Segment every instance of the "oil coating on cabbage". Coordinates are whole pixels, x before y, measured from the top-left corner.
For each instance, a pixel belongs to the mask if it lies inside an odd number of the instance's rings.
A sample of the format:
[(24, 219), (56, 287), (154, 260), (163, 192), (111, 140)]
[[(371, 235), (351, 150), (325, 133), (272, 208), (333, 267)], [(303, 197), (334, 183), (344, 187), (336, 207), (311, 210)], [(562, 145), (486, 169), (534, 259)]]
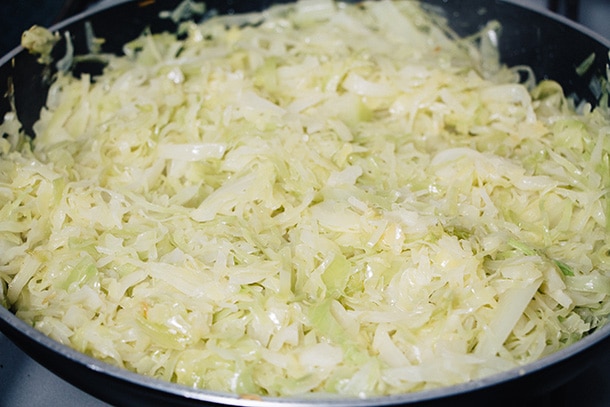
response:
[(458, 38), (435, 16), (413, 2), (387, 0), (349, 5), (323, 0), (271, 7), (266, 13), (212, 17), (201, 23), (182, 23), (180, 34), (146, 34), (125, 45), (125, 55), (110, 57), (104, 73), (96, 77), (60, 74), (53, 84), (31, 140), (21, 133), (14, 114), (5, 116), (0, 153), (0, 301), (49, 337), (101, 360), (146, 375), (200, 388), (240, 394), (289, 396), (313, 393), (365, 397), (418, 391), (465, 382), (524, 365), (570, 345), (604, 323), (609, 312), (610, 281), (608, 231), (608, 204), (610, 123), (608, 109), (574, 105), (555, 81), (519, 80), (529, 68), (501, 66), (494, 47), (497, 27), (492, 23), (472, 38)]

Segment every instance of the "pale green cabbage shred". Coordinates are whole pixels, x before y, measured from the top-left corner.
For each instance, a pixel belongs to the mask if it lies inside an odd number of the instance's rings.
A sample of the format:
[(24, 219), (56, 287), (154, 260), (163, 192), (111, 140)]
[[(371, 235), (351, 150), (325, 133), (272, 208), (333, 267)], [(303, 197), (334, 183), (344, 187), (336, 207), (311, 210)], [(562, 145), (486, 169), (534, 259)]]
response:
[(135, 372), (199, 388), (242, 394), (290, 396), (312, 393), (365, 397), (418, 391), (470, 381), (532, 362), (571, 344), (603, 324), (610, 310), (610, 253), (608, 208), (610, 121), (607, 107), (576, 106), (555, 82), (518, 79), (529, 69), (500, 65), (494, 45), (498, 27), (492, 23), (473, 38), (457, 38), (437, 16), (411, 1), (378, 1), (348, 5), (327, 0), (312, 0), (273, 7), (262, 13), (213, 17), (202, 23), (182, 23), (182, 34), (146, 34), (125, 46), (125, 56), (112, 58), (101, 77), (58, 75), (30, 141), (21, 131), (13, 113), (4, 118), (0, 148), (0, 302), (45, 334), (84, 353)]

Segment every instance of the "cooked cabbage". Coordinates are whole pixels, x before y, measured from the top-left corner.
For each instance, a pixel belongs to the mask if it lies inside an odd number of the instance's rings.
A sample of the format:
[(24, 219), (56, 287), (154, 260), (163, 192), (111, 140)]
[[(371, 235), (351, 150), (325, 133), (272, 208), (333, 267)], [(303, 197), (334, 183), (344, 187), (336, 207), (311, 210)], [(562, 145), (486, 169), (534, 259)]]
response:
[(55, 340), (101, 360), (146, 375), (200, 388), (240, 394), (291, 396), (312, 393), (364, 397), (411, 392), (470, 381), (532, 362), (571, 344), (604, 324), (610, 310), (609, 184), (610, 116), (607, 107), (575, 106), (555, 81), (536, 82), (527, 67), (503, 67), (497, 56), (497, 24), (492, 22), (477, 35), (459, 39), (439, 17), (411, 1), (372, 1), (351, 5), (325, 0), (312, 0), (275, 6), (261, 13), (212, 17), (201, 23), (183, 23), (179, 34), (145, 34), (124, 46), (125, 55), (112, 57), (102, 76), (58, 74), (30, 141), (21, 131), (14, 112), (5, 116), (0, 152), (0, 300), (21, 318)]

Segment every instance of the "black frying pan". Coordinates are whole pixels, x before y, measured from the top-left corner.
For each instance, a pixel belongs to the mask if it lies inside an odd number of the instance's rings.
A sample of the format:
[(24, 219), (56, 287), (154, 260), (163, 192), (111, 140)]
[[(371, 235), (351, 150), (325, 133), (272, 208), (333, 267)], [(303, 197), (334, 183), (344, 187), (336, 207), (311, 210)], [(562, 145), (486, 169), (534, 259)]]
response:
[[(610, 324), (575, 344), (546, 358), (521, 368), (469, 383), (436, 390), (404, 395), (363, 400), (338, 398), (310, 399), (277, 399), (249, 400), (233, 395), (197, 390), (148, 378), (105, 364), (57, 343), (15, 317), (10, 311), (0, 307), (0, 330), (35, 360), (67, 381), (111, 404), (128, 406), (149, 405), (189, 406), (198, 405), (289, 406), (327, 406), (418, 405), (431, 406), (516, 405), (546, 393), (565, 383), (587, 368), (601, 353), (610, 351)], [(503, 62), (510, 65), (530, 65), (538, 79), (549, 78), (561, 83), (565, 91), (576, 99), (598, 105), (600, 101), (596, 86), (607, 73), (610, 42), (567, 20), (547, 13), (533, 11), (505, 1), (495, 0), (427, 0), (429, 5), (443, 10), (452, 28), (463, 36), (476, 32), (489, 20), (496, 19), (502, 24), (500, 47)], [(114, 7), (88, 11), (65, 21), (52, 28), (62, 32), (69, 29), (77, 54), (86, 52), (84, 22), (91, 21), (97, 36), (106, 39), (103, 49), (107, 52), (120, 52), (122, 44), (136, 37), (147, 27), (154, 32), (175, 29), (170, 22), (158, 18), (159, 11), (172, 9), (178, 4), (178, 0), (158, 0), (154, 1), (126, 1)], [(44, 103), (48, 83), (44, 78), (43, 67), (36, 62), (34, 57), (17, 48), (0, 60), (0, 114), (9, 111), (12, 99), (25, 129), (29, 133)], [(267, 0), (243, 2), (210, 0), (206, 4), (222, 13), (253, 11), (266, 7), (274, 2)], [(575, 69), (593, 53), (597, 56), (587, 73), (579, 75)], [(99, 64), (79, 65), (77, 71), (100, 72)]]

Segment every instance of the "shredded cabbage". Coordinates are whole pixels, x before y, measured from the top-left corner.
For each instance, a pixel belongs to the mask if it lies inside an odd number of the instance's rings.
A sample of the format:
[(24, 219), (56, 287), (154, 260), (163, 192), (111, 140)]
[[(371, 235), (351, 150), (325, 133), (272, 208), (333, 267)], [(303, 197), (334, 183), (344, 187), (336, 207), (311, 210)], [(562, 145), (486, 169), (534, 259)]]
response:
[(575, 107), (555, 81), (518, 81), (526, 67), (505, 67), (497, 59), (498, 24), (490, 23), (479, 35), (460, 39), (436, 16), (412, 1), (368, 1), (352, 5), (325, 0), (313, 0), (275, 6), (259, 14), (215, 16), (202, 23), (182, 23), (183, 35), (146, 33), (124, 46), (125, 56), (112, 57), (101, 76), (58, 74), (30, 141), (20, 131), (13, 113), (4, 118), (0, 165), (0, 301), (49, 337), (94, 357), (135, 372), (199, 388), (243, 394), (289, 396), (313, 393), (365, 397), (417, 391), (470, 381), (537, 360), (571, 344), (605, 323), (610, 309), (610, 247), (609, 243), (610, 117), (607, 107)]
[(47, 64), (52, 61), (51, 53), (54, 46), (59, 40), (59, 37), (57, 33), (54, 34), (45, 28), (37, 25), (34, 25), (22, 34), (21, 39), (21, 45), (31, 53), (31, 54), (39, 56), (38, 63)]

